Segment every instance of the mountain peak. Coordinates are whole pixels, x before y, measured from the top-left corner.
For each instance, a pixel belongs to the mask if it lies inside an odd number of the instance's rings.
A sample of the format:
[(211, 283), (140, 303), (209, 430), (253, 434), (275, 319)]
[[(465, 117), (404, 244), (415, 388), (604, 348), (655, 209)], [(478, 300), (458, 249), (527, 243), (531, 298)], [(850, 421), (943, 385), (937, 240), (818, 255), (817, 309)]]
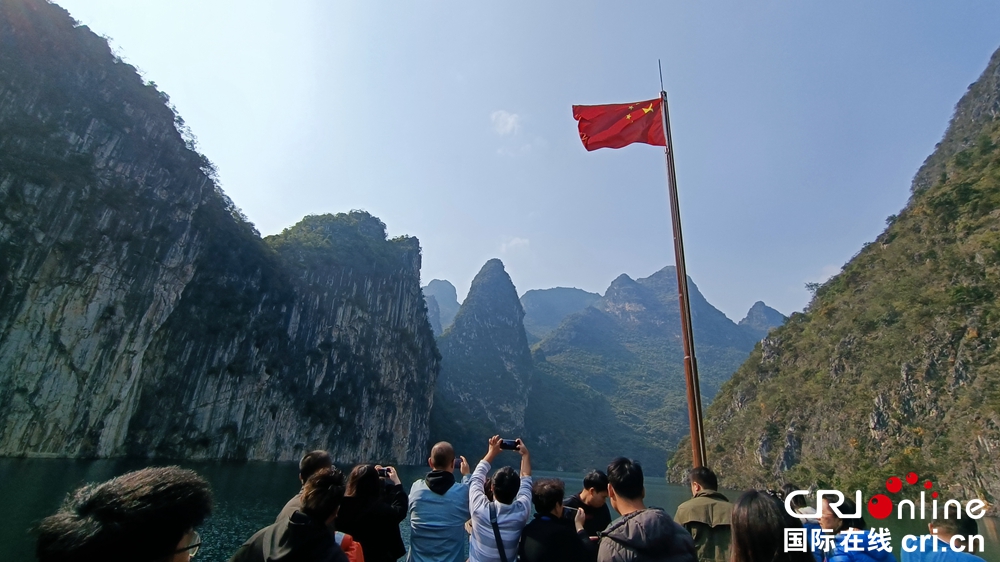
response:
[[(446, 280), (434, 279), (421, 289), (428, 303), (428, 311), (433, 306), (437, 312), (437, 324), (435, 328), (435, 335), (439, 335), (450, 327), (459, 309), (459, 303), (457, 299), (457, 291), (454, 285)], [(436, 302), (432, 306), (431, 298)], [(435, 326), (433, 320), (431, 326)]]
[(756, 301), (749, 310), (746, 316), (737, 324), (742, 328), (758, 340), (766, 336), (770, 330), (782, 325), (785, 321), (786, 317), (776, 310), (768, 306), (762, 301)]
[(436, 387), (434, 406), (431, 414), (432, 438), (449, 440), (459, 451), (472, 451), (481, 445), (482, 436), (500, 433), (516, 435), (523, 431), (529, 384), (533, 367), (523, 323), (524, 312), (515, 287), (499, 259), (490, 259), (476, 276), (452, 326), (438, 340), (443, 363)]

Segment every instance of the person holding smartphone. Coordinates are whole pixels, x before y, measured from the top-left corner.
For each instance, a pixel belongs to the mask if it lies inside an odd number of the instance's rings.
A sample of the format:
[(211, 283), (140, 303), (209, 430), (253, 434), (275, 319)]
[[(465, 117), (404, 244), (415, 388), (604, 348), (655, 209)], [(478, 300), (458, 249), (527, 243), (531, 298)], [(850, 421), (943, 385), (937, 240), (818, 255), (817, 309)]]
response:
[[(530, 453), (521, 439), (502, 439), (497, 435), (488, 440), (488, 452), (477, 465), (470, 479), (469, 494), (469, 506), (472, 522), (472, 531), (469, 543), (469, 562), (513, 562), (516, 558), (520, 535), (530, 516), (532, 487)], [(494, 499), (487, 499), (484, 488), (492, 464), (503, 450), (511, 450), (521, 455), (520, 474), (509, 467), (503, 467), (496, 471), (490, 480)]]
[(532, 501), (536, 511), (534, 518), (523, 530), (518, 548), (519, 562), (580, 562), (596, 557), (596, 544), (590, 538), (584, 527), (586, 515), (582, 509), (565, 508), (563, 504), (565, 485), (561, 479), (547, 478), (534, 482), (532, 490)]
[(368, 464), (355, 466), (350, 475), (345, 495), (337, 519), (337, 530), (349, 535), (362, 546), (365, 562), (391, 562), (397, 560), (406, 553), (399, 525), (406, 517), (408, 506), (408, 499), (394, 467)]

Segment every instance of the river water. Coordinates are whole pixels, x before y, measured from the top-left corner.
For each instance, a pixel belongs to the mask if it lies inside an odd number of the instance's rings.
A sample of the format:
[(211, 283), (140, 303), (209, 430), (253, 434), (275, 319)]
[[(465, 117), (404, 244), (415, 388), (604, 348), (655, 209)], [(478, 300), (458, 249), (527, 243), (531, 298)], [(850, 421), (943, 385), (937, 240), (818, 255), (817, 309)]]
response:
[[(195, 470), (210, 481), (215, 495), (216, 505), (213, 515), (199, 530), (204, 543), (195, 560), (203, 562), (225, 562), (238, 547), (257, 530), (271, 523), (286, 501), (299, 491), (296, 463), (230, 462), (195, 463), (185, 462), (180, 465)], [(62, 459), (0, 459), (0, 561), (33, 561), (34, 538), (30, 530), (40, 519), (55, 511), (67, 493), (84, 483), (101, 481), (147, 465), (141, 461), (125, 460), (82, 461)], [(684, 487), (666, 484), (661, 478), (646, 478), (646, 505), (665, 508), (672, 515), (679, 504), (690, 497), (690, 491)], [(985, 539), (985, 552), (979, 554), (990, 562), (1000, 562), (1000, 542), (997, 519), (985, 518), (979, 521), (980, 533)], [(891, 518), (874, 526), (888, 526), (892, 532), (894, 554), (899, 557), (899, 544), (904, 534), (918, 535), (926, 532), (926, 523), (919, 521), (896, 521)], [(568, 492), (580, 490), (583, 473), (536, 472), (535, 477), (547, 476), (563, 478)], [(427, 471), (426, 467), (398, 467), (405, 488)], [(404, 540), (408, 542), (408, 524), (401, 524)], [(730, 500), (735, 500), (739, 493), (729, 493)]]

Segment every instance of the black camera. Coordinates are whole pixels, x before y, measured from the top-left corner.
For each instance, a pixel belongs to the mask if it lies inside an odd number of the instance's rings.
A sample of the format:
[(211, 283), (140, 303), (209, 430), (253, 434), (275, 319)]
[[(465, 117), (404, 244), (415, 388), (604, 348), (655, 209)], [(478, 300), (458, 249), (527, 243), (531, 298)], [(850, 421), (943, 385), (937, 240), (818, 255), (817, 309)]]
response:
[(519, 446), (516, 439), (503, 439), (500, 443), (500, 450), (518, 450)]
[(389, 473), (387, 468), (376, 468), (376, 471), (379, 477), (383, 478), (387, 478), (389, 477)]

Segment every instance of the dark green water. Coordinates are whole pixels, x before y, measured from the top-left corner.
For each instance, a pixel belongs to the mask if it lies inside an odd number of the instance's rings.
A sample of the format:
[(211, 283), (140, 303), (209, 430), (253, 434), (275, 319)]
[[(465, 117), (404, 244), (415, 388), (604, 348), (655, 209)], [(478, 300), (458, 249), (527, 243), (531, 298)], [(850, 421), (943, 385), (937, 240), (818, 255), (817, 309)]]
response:
[[(296, 463), (177, 463), (184, 467), (194, 469), (210, 481), (216, 498), (216, 511), (199, 531), (203, 539), (203, 547), (195, 559), (202, 562), (224, 562), (255, 531), (271, 523), (286, 501), (299, 490)], [(0, 459), (0, 561), (29, 561), (33, 559), (34, 540), (29, 531), (40, 519), (55, 511), (67, 493), (84, 483), (102, 481), (148, 464), (138, 461), (121, 460), (81, 461), (58, 459)], [(690, 497), (689, 489), (667, 484), (657, 477), (646, 481), (646, 505), (661, 507), (673, 514), (679, 504)], [(1000, 540), (996, 518), (979, 520), (980, 533), (986, 540), (985, 552), (980, 555), (990, 562), (1000, 562)], [(917, 535), (926, 532), (926, 524), (919, 521), (895, 521), (890, 518), (889, 523), (881, 522), (877, 525), (891, 528), (895, 555), (899, 556), (899, 543), (905, 533)], [(580, 489), (583, 473), (535, 472), (536, 476), (561, 477), (566, 483), (568, 492)], [(426, 467), (398, 467), (406, 489), (426, 472)], [(408, 543), (408, 524), (401, 524), (404, 540)], [(730, 499), (735, 500), (738, 493), (729, 493)]]

